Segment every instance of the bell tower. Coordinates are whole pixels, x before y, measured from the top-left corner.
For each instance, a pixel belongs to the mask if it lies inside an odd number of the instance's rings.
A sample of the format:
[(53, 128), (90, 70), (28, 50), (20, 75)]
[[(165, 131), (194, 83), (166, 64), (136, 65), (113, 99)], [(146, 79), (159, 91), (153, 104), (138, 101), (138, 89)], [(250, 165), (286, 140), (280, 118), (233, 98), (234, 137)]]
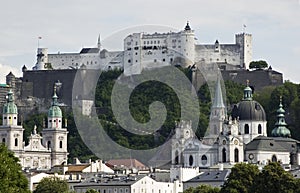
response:
[(67, 157), (68, 153), (67, 148), (67, 135), (68, 133), (67, 129), (62, 127), (62, 112), (59, 106), (58, 105), (58, 98), (56, 94), (56, 88), (54, 85), (54, 93), (52, 99), (52, 103), (50, 108), (48, 111), (48, 124), (47, 128), (44, 128), (42, 132), (43, 138), (43, 145), (49, 149), (51, 149), (51, 164), (52, 166), (61, 164), (67, 162)]
[(12, 90), (10, 90), (7, 95), (6, 100), (6, 102), (3, 107), (2, 124), (0, 127), (0, 137), (1, 141), (0, 142), (4, 143), (8, 148), (10, 150), (14, 152), (17, 157), (19, 157), (19, 155), (23, 150), (23, 133), (24, 129), (16, 123), (18, 123), (18, 111), (17, 107), (14, 102), (14, 96)]

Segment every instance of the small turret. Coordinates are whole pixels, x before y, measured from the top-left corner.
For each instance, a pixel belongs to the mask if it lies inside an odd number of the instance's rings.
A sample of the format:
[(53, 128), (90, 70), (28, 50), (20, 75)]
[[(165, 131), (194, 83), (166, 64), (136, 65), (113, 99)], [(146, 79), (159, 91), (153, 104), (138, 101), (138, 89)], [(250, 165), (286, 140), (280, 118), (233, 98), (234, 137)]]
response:
[(220, 50), (220, 45), (218, 40), (216, 40), (215, 43), (215, 52), (219, 52)]
[(244, 96), (243, 100), (252, 100), (252, 90), (249, 86), (249, 80), (247, 80), (247, 85), (245, 89), (244, 90)]
[(25, 64), (22, 68), (22, 71), (23, 73), (27, 71), (27, 68)]
[(189, 23), (188, 21), (184, 29), (186, 31), (190, 31), (191, 29), (190, 25), (189, 27)]

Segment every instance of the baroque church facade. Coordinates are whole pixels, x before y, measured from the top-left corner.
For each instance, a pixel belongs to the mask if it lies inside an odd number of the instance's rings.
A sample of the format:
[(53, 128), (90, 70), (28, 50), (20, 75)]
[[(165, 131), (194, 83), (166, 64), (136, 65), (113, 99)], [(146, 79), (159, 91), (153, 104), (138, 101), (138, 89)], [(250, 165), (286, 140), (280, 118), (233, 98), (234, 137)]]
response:
[(28, 168), (28, 169), (47, 170), (51, 169), (55, 165), (66, 164), (67, 162), (68, 151), (67, 150), (67, 136), (68, 132), (67, 129), (62, 127), (62, 112), (58, 104), (57, 100), (56, 89), (54, 89), (54, 93), (52, 98), (52, 102), (51, 106), (48, 111), (48, 123), (47, 127), (42, 130), (41, 135), (37, 133), (36, 126), (34, 127), (33, 132), (29, 137), (29, 142), (26, 146), (23, 137), (24, 128), (20, 125), (18, 125), (18, 109), (14, 102), (14, 93), (10, 90), (7, 95), (7, 100), (3, 107), (2, 121), (2, 125), (0, 127), (0, 134), (1, 142), (5, 144), (14, 154), (18, 158), (23, 169)]
[(211, 110), (209, 128), (205, 136), (199, 140), (192, 129), (192, 122), (183, 121), (177, 124), (172, 141), (172, 165), (174, 168), (179, 167), (190, 167), (208, 168), (222, 163), (227, 164), (232, 164), (242, 162), (254, 163), (262, 166), (271, 161), (278, 161), (287, 168), (289, 168), (294, 165), (300, 165), (300, 142), (291, 138), (291, 134), (285, 121), (285, 112), (281, 103), (281, 98), (279, 107), (277, 111), (277, 121), (270, 137), (267, 136), (267, 124), (265, 111), (261, 105), (256, 101), (252, 99), (252, 90), (248, 84), (244, 90), (243, 100), (233, 107), (231, 116), (227, 117), (219, 79), (216, 86), (215, 95)]

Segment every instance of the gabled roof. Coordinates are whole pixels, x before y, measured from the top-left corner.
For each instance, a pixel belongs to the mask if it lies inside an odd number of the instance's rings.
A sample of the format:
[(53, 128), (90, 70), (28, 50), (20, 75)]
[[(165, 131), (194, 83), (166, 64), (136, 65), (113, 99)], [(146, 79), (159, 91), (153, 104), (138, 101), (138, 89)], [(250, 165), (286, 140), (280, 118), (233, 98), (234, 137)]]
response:
[(148, 169), (148, 167), (144, 165), (144, 164), (139, 161), (135, 159), (112, 159), (114, 160), (110, 160), (106, 162), (106, 165), (110, 167), (123, 168), (131, 168), (144, 169)]
[(81, 164), (79, 165), (69, 165), (68, 168), (68, 172), (67, 170), (68, 173), (75, 172), (81, 172), (85, 169), (91, 165), (89, 164)]
[(100, 49), (99, 51), (99, 48), (82, 48), (82, 51), (81, 49), (80, 54), (93, 53), (99, 53)]

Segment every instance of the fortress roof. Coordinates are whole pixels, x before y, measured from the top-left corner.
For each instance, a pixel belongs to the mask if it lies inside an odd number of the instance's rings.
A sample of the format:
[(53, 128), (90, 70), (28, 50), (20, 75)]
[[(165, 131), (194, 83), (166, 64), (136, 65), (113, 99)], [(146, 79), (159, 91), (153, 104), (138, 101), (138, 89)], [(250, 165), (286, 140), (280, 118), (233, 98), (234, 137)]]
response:
[(99, 48), (83, 48), (80, 52), (80, 54), (93, 53), (99, 53), (100, 49), (99, 51)]

